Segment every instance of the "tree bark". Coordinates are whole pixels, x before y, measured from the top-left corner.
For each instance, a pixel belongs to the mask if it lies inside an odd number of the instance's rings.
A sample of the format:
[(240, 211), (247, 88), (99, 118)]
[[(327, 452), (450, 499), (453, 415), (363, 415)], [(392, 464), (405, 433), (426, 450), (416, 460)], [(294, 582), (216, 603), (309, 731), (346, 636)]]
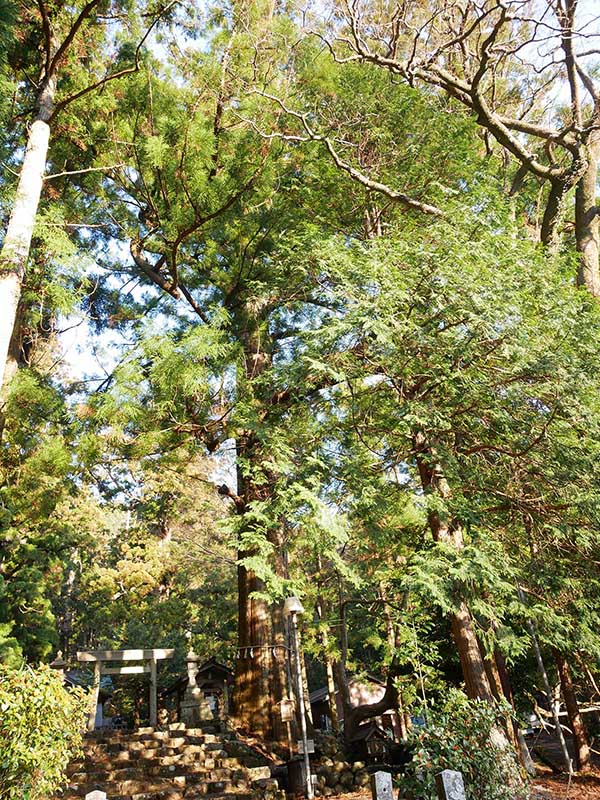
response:
[(344, 738), (346, 746), (350, 747), (355, 734), (358, 728), (364, 721), (380, 716), (387, 711), (398, 708), (399, 695), (395, 685), (396, 673), (392, 666), (388, 673), (385, 692), (382, 698), (377, 702), (353, 706), (351, 701), (345, 666), (341, 661), (337, 661), (334, 666), (337, 684), (342, 704), (344, 720)]
[(0, 388), (3, 386), (8, 352), (17, 314), (18, 305), (30, 250), (32, 237), (40, 200), (49, 143), (50, 131), (49, 121), (53, 111), (57, 80), (53, 74), (43, 84), (38, 94), (35, 113), (30, 129), (25, 153), (17, 188), (15, 201), (0, 254), (0, 330)]
[(596, 204), (596, 188), (600, 155), (600, 130), (593, 130), (590, 134), (584, 149), (587, 156), (588, 167), (577, 183), (575, 203), (575, 228), (577, 248), (580, 255), (578, 273), (578, 284), (586, 288), (595, 297), (600, 296), (600, 270), (599, 263), (600, 251), (599, 210)]
[[(238, 570), (238, 656), (235, 667), (235, 683), (232, 701), (232, 709), (243, 727), (255, 734), (270, 740), (287, 741), (287, 732), (281, 720), (280, 703), (287, 694), (286, 654), (283, 613), (281, 608), (272, 608), (265, 599), (252, 595), (265, 594), (265, 583), (252, 571), (240, 564)], [(239, 474), (238, 492), (244, 499), (246, 504), (257, 498), (252, 486)], [(240, 549), (238, 556), (240, 560), (254, 554)]]
[(562, 694), (564, 699), (570, 727), (573, 735), (575, 765), (577, 770), (583, 772), (591, 770), (591, 758), (589, 741), (578, 703), (568, 662), (563, 654), (556, 652), (555, 657), (560, 680)]
[[(487, 676), (484, 661), (471, 615), (467, 603), (463, 600), (457, 609), (450, 613), (451, 628), (460, 658), (467, 696), (471, 699), (479, 699), (493, 704), (495, 700), (493, 691)], [(414, 439), (414, 447), (417, 466), (424, 492), (434, 493), (444, 501), (451, 500), (451, 488), (436, 457), (435, 450), (422, 433), (418, 432)], [(438, 511), (431, 510), (428, 514), (428, 522), (434, 541), (448, 544), (458, 549), (464, 548), (464, 544), (462, 528), (457, 520), (443, 518)], [(509, 733), (499, 725), (493, 728), (490, 740), (492, 745), (503, 752), (510, 749), (512, 729)], [(510, 782), (516, 786), (522, 785), (522, 777), (517, 769), (511, 771)]]
[[(273, 606), (257, 595), (266, 593), (264, 582), (251, 570), (240, 564), (238, 570), (238, 656), (236, 663), (232, 708), (240, 723), (251, 732), (268, 740), (287, 742), (287, 730), (281, 720), (280, 703), (288, 693), (286, 661), (287, 655), (284, 618), (281, 606)], [(262, 468), (263, 454), (261, 443), (252, 431), (244, 431), (238, 440), (237, 494), (240, 499), (238, 511), (243, 514), (248, 511), (254, 501), (263, 502), (273, 496), (274, 479), (255, 484), (252, 475), (253, 467)], [(245, 359), (242, 378), (251, 391), (250, 383), (270, 366), (271, 358), (268, 337), (254, 308), (241, 311), (242, 335)], [(285, 577), (286, 570), (282, 527), (276, 527), (265, 534), (273, 546), (274, 558), (272, 566), (279, 575)], [(239, 561), (255, 554), (241, 547), (238, 554)], [(245, 470), (240, 468), (244, 462)]]
[[(329, 635), (328, 626), (325, 620), (323, 597), (319, 595), (317, 598), (316, 610), (321, 624), (321, 641), (323, 649), (323, 657), (325, 665), (330, 716), (332, 731), (337, 734), (339, 730), (339, 724), (337, 708), (335, 678), (332, 660), (329, 647)], [(319, 571), (322, 569), (319, 556), (318, 561)]]
[[(452, 633), (460, 659), (467, 695), (472, 699), (482, 699), (493, 703), (494, 695), (486, 674), (485, 667), (468, 605), (463, 601), (455, 611), (451, 612), (450, 617)], [(416, 434), (415, 439), (416, 460), (422, 486), (424, 492), (437, 494), (442, 500), (449, 500), (451, 496), (451, 489), (435, 457), (435, 453), (422, 434)], [(428, 516), (428, 523), (434, 541), (451, 545), (460, 550), (464, 545), (461, 526), (455, 522), (443, 519), (437, 511), (429, 511)]]

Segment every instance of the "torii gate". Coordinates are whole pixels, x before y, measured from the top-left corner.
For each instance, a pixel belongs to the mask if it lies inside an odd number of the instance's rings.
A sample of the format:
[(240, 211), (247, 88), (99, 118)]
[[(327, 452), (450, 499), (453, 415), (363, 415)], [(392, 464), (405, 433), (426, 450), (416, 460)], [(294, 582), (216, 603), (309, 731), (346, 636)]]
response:
[[(94, 663), (94, 677), (92, 687), (92, 704), (88, 720), (88, 731), (94, 731), (96, 715), (101, 675), (141, 674), (150, 673), (150, 694), (149, 699), (150, 723), (153, 727), (157, 725), (157, 661), (173, 657), (174, 649), (131, 649), (129, 650), (105, 650), (83, 651), (77, 652), (77, 660), (83, 662)], [(123, 662), (126, 661), (143, 661), (143, 664), (128, 666), (107, 666), (105, 662)]]

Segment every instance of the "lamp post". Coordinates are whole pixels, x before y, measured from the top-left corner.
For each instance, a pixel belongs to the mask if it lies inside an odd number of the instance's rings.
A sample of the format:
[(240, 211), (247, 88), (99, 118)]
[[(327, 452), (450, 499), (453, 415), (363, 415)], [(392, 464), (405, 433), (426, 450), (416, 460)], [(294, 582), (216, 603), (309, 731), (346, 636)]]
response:
[(292, 634), (292, 647), (294, 652), (295, 668), (298, 691), (298, 700), (300, 708), (300, 714), (301, 734), (303, 746), (304, 765), (306, 781), (306, 795), (309, 800), (313, 800), (314, 795), (311, 774), (308, 747), (307, 729), (304, 702), (304, 692), (297, 632), (297, 614), (303, 613), (304, 609), (300, 601), (296, 596), (286, 598), (284, 605), (284, 611), (290, 618)]

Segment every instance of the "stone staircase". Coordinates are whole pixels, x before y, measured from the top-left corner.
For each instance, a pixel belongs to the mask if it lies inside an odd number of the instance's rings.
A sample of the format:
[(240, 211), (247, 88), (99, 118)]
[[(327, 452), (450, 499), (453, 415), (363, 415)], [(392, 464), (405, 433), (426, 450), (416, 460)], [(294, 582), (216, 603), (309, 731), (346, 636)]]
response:
[(238, 739), (236, 734), (215, 721), (198, 728), (185, 728), (182, 723), (175, 723), (163, 729), (141, 728), (134, 732), (96, 732), (86, 735), (83, 746), (83, 757), (69, 764), (69, 784), (55, 800), (79, 800), (95, 789), (105, 792), (108, 800), (238, 800), (284, 800), (285, 794), (278, 789), (277, 782), (271, 778), (270, 765), (266, 758)]

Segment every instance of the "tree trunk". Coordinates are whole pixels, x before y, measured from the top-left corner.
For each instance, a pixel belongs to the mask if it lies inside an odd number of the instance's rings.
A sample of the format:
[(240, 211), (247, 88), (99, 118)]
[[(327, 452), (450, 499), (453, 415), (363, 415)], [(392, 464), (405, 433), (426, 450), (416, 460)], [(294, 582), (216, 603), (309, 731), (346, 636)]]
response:
[(29, 133), (25, 154), (17, 187), (16, 197), (0, 255), (0, 307), (3, 311), (0, 315), (0, 389), (4, 384), (5, 369), (11, 339), (15, 323), (22, 284), (30, 251), (31, 241), (40, 199), (49, 143), (50, 131), (49, 122), (53, 109), (56, 86), (56, 80), (54, 76), (45, 81), (38, 95), (35, 114)]
[(578, 274), (578, 284), (587, 288), (594, 297), (600, 296), (600, 276), (599, 257), (600, 253), (599, 210), (596, 205), (596, 188), (600, 155), (600, 130), (593, 130), (589, 136), (585, 148), (588, 164), (587, 168), (577, 183), (575, 205), (575, 228), (577, 248), (580, 255)]
[[(238, 570), (238, 654), (235, 671), (235, 685), (232, 700), (232, 709), (243, 727), (264, 739), (287, 742), (287, 730), (281, 720), (281, 702), (287, 695), (287, 683), (285, 624), (281, 604), (274, 606), (258, 595), (266, 593), (264, 582), (252, 571), (240, 564)], [(272, 497), (274, 480), (262, 481), (257, 485), (253, 480), (253, 467), (263, 469), (263, 452), (261, 443), (252, 432), (246, 431), (238, 438), (238, 511), (244, 515), (255, 501), (263, 502)], [(242, 340), (244, 344), (245, 362), (242, 379), (251, 392), (251, 382), (269, 367), (271, 362), (268, 338), (254, 309), (242, 311)], [(265, 534), (273, 546), (274, 558), (272, 566), (279, 575), (285, 578), (286, 568), (282, 527), (276, 527)], [(240, 548), (238, 555), (240, 560), (256, 554)], [(239, 468), (243, 462), (246, 469)]]
[[(324, 607), (324, 601), (321, 595), (317, 596), (316, 610), (321, 624), (320, 629), (321, 641), (323, 649), (323, 655), (326, 671), (327, 686), (329, 706), (329, 713), (332, 731), (336, 734), (339, 730), (339, 725), (337, 708), (335, 678), (332, 660), (329, 647), (329, 635), (328, 626), (325, 620)], [(321, 570), (320, 558), (317, 556), (319, 571)]]
[(353, 739), (359, 726), (367, 720), (381, 715), (390, 710), (397, 710), (399, 698), (395, 683), (397, 674), (392, 666), (388, 673), (385, 692), (381, 699), (373, 703), (363, 704), (356, 706), (352, 704), (347, 679), (345, 668), (340, 660), (335, 665), (335, 673), (343, 709), (344, 725), (344, 738), (346, 747), (351, 748)]
[[(383, 611), (386, 628), (386, 635), (388, 646), (392, 659), (394, 659), (396, 651), (399, 649), (400, 643), (398, 639), (398, 629), (392, 617), (391, 608), (387, 599), (387, 591), (383, 583), (380, 583), (379, 589), (383, 602)], [(398, 692), (398, 708), (396, 717), (392, 722), (394, 733), (396, 737), (403, 740), (407, 738), (409, 727), (410, 729), (410, 717), (406, 712), (402, 691), (399, 687)], [(404, 593), (403, 607), (405, 607), (408, 593)]]
[(325, 661), (329, 707), (332, 732), (336, 734), (339, 732), (339, 723), (337, 707), (337, 702), (335, 681), (333, 663), (329, 653), (325, 652)]
[[(549, 708), (553, 716), (556, 734), (558, 738), (566, 768), (569, 774), (573, 773), (571, 760), (563, 734), (558, 713), (547, 673), (533, 622), (530, 618), (527, 618), (527, 625), (530, 635), (539, 673), (542, 680)], [(525, 599), (523, 591), (519, 584), (517, 588), (519, 599), (525, 605)]]
[[(509, 675), (505, 657), (499, 649), (495, 649), (494, 658), (504, 697), (510, 704), (514, 711), (514, 699)], [(513, 718), (512, 724), (518, 747), (518, 752), (522, 766), (531, 777), (535, 776), (536, 772), (534, 763), (524, 737), (518, 724), (517, 720)]]
[[(484, 664), (470, 612), (464, 600), (455, 611), (451, 612), (450, 618), (453, 637), (459, 654), (467, 695), (472, 699), (481, 699), (491, 702), (495, 699), (487, 677)], [(423, 490), (437, 495), (444, 500), (449, 500), (451, 496), (450, 487), (442, 472), (440, 465), (436, 463), (434, 453), (422, 434), (416, 434), (415, 439), (416, 460)], [(444, 520), (437, 511), (429, 511), (428, 522), (434, 541), (449, 544), (458, 549), (464, 547), (462, 529), (457, 523)]]
[(273, 646), (274, 634), (270, 610), (265, 600), (249, 597), (253, 592), (264, 592), (264, 584), (255, 575), (240, 564), (238, 572), (238, 657), (236, 661), (235, 686), (232, 706), (237, 717), (244, 728), (267, 739), (285, 740), (285, 734), (280, 723), (280, 702), (284, 697), (285, 675), (285, 650)]
[[(478, 699), (494, 704), (494, 694), (486, 673), (484, 661), (471, 615), (466, 602), (462, 601), (457, 609), (450, 614), (452, 632), (459, 655), (467, 694), (470, 699)], [(451, 488), (443, 473), (441, 465), (437, 460), (434, 448), (427, 442), (423, 434), (419, 433), (415, 436), (414, 444), (416, 461), (424, 492), (434, 493), (444, 501), (451, 500)], [(428, 513), (428, 522), (434, 541), (449, 544), (458, 549), (464, 548), (462, 528), (456, 520), (442, 518), (439, 512), (433, 510)], [(503, 752), (511, 748), (511, 735), (499, 725), (492, 730), (491, 744)], [(522, 784), (522, 777), (516, 767), (510, 774), (511, 785), (518, 786)]]
[(556, 652), (555, 657), (559, 675), (562, 693), (564, 699), (570, 726), (573, 736), (575, 763), (576, 769), (583, 772), (591, 770), (590, 746), (585, 726), (579, 708), (568, 662), (562, 653)]
[[(265, 592), (264, 582), (252, 571), (240, 564), (238, 570), (238, 656), (235, 667), (235, 685), (232, 700), (232, 709), (243, 727), (255, 734), (270, 740), (287, 741), (287, 732), (281, 720), (280, 703), (287, 694), (286, 653), (283, 613), (281, 607), (273, 608), (264, 598), (253, 596)], [(248, 504), (251, 500), (253, 493), (247, 484), (240, 492)], [(240, 550), (238, 557), (242, 559), (253, 554)]]

